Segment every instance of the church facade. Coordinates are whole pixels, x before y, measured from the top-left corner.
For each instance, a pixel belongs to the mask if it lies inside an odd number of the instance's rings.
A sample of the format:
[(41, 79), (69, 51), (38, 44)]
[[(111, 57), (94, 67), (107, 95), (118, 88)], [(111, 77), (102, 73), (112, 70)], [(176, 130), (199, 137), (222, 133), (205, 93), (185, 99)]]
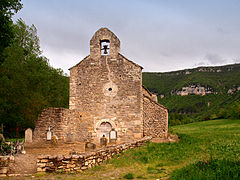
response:
[(146, 89), (142, 84), (142, 67), (123, 56), (120, 52), (120, 41), (115, 34), (106, 28), (100, 28), (94, 35), (90, 41), (90, 54), (77, 64), (70, 68), (70, 86), (69, 109), (61, 108), (47, 108), (39, 115), (34, 132), (34, 141), (46, 141), (49, 133), (58, 137), (59, 141), (67, 142), (82, 141), (89, 141), (97, 143), (103, 135), (109, 140), (111, 138), (110, 131), (115, 131), (116, 142), (125, 142), (131, 139), (137, 139), (146, 136), (159, 137), (163, 138), (167, 137), (168, 129), (168, 109), (157, 102), (157, 97)]

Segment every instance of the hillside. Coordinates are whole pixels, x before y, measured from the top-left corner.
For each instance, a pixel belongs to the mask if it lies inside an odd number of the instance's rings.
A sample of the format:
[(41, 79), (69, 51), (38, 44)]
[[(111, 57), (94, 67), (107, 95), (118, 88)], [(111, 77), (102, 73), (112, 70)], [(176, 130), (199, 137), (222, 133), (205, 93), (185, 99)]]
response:
[(155, 73), (143, 72), (143, 85), (147, 87), (151, 92), (158, 94), (159, 102), (168, 108), (171, 114), (175, 113), (180, 114), (187, 114), (190, 116), (199, 117), (200, 120), (210, 119), (210, 115), (214, 118), (219, 112), (221, 108), (225, 109), (239, 103), (240, 95), (240, 64), (234, 64), (230, 65), (211, 67), (200, 67), (192, 69), (187, 69), (178, 71), (162, 73)]

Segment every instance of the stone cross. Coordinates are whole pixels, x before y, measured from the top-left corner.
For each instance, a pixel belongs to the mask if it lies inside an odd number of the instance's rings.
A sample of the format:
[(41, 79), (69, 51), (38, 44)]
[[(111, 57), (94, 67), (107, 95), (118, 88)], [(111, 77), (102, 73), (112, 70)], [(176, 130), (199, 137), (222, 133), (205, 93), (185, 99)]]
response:
[(33, 129), (29, 128), (25, 130), (25, 143), (32, 143), (32, 130)]

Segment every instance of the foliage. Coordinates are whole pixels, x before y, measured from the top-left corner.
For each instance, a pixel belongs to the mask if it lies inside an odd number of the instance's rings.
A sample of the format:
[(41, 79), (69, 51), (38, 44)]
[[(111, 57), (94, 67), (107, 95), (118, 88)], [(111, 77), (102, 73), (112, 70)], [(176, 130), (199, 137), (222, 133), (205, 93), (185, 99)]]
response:
[(0, 123), (4, 123), (6, 136), (13, 137), (16, 135), (9, 133), (15, 133), (15, 128), (18, 127), (21, 131), (28, 127), (34, 128), (34, 122), (37, 118), (37, 116), (41, 111), (43, 109), (50, 106), (59, 107), (68, 107), (68, 86), (69, 78), (64, 75), (62, 70), (53, 68), (49, 66), (47, 57), (41, 56), (41, 53), (39, 43), (39, 39), (37, 35), (37, 30), (34, 25), (28, 27), (21, 18), (13, 25), (14, 37), (11, 45), (5, 48), (4, 53), (5, 57), (4, 61), (0, 66), (0, 85), (1, 83), (0, 91)]
[(134, 179), (134, 177), (132, 173), (126, 173), (128, 174), (124, 175), (124, 178), (127, 179)]
[[(234, 88), (240, 87), (240, 79), (238, 78), (240, 75), (240, 64), (234, 64), (218, 67), (202, 67), (198, 68), (179, 71), (163, 73), (151, 73), (143, 72), (143, 85), (147, 87), (151, 91), (160, 95), (164, 95), (164, 99), (159, 98), (159, 102), (168, 108), (170, 113), (170, 125), (184, 124), (190, 122), (194, 121), (198, 121), (221, 118), (239, 119), (239, 106), (240, 92), (238, 91), (232, 94), (227, 93), (229, 89)], [(191, 85), (194, 84), (198, 84), (205, 87), (211, 87), (213, 92), (218, 92), (216, 93), (208, 94), (204, 96), (197, 95), (193, 95), (181, 96), (176, 94), (176, 90), (181, 90), (182, 87)]]
[(5, 155), (9, 155), (11, 152), (11, 146), (7, 144), (6, 143), (1, 141), (0, 144), (0, 155), (4, 156)]
[(0, 25), (1, 23), (0, 30), (0, 64), (2, 63), (4, 59), (3, 52), (6, 47), (9, 46), (14, 35), (12, 27), (13, 22), (12, 21), (12, 16), (19, 11), (22, 7), (21, 0), (1, 0), (0, 3)]

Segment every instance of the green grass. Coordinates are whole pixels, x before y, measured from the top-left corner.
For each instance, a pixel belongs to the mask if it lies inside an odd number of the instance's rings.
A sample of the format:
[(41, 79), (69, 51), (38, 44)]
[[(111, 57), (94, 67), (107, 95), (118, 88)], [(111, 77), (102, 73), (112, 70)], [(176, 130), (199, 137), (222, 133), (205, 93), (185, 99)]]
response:
[(239, 180), (240, 178), (240, 161), (238, 160), (239, 161), (234, 160), (234, 161), (224, 159), (222, 160), (215, 159), (211, 159), (208, 161), (200, 161), (196, 163), (187, 166), (181, 169), (174, 171), (174, 172), (171, 176), (171, 180), (192, 179), (196, 180), (207, 179), (212, 179), (212, 180), (216, 179), (216, 180), (220, 179), (224, 179)]
[[(171, 127), (169, 131), (180, 136), (180, 141), (176, 143), (166, 143), (162, 144), (152, 143), (147, 143), (147, 145), (138, 149), (131, 150), (119, 158), (111, 160), (110, 162), (115, 168), (133, 166), (136, 164), (140, 165), (140, 175), (144, 177), (152, 177), (157, 178), (170, 176), (170, 175), (174, 170), (183, 168), (186, 166), (203, 161), (203, 162), (207, 162), (211, 159), (221, 162), (221, 161), (226, 162), (224, 161), (234, 162), (240, 158), (240, 120), (214, 120), (210, 121), (199, 122), (190, 124)], [(137, 172), (130, 171), (135, 174)]]
[[(104, 163), (100, 166), (75, 175), (74, 178), (79, 179), (118, 179), (122, 178), (149, 179), (162, 179), (166, 178), (179, 179), (196, 179), (198, 175), (200, 179), (233, 179), (239, 176), (240, 164), (240, 120), (213, 120), (189, 124), (170, 127), (171, 134), (178, 134), (180, 138), (180, 141), (175, 143), (164, 143), (160, 144), (156, 143), (147, 143), (146, 145), (139, 148), (129, 150), (121, 155), (117, 155), (112, 159)], [(64, 175), (64, 179), (69, 179), (73, 178), (72, 175)], [(221, 176), (222, 178), (217, 178)]]

